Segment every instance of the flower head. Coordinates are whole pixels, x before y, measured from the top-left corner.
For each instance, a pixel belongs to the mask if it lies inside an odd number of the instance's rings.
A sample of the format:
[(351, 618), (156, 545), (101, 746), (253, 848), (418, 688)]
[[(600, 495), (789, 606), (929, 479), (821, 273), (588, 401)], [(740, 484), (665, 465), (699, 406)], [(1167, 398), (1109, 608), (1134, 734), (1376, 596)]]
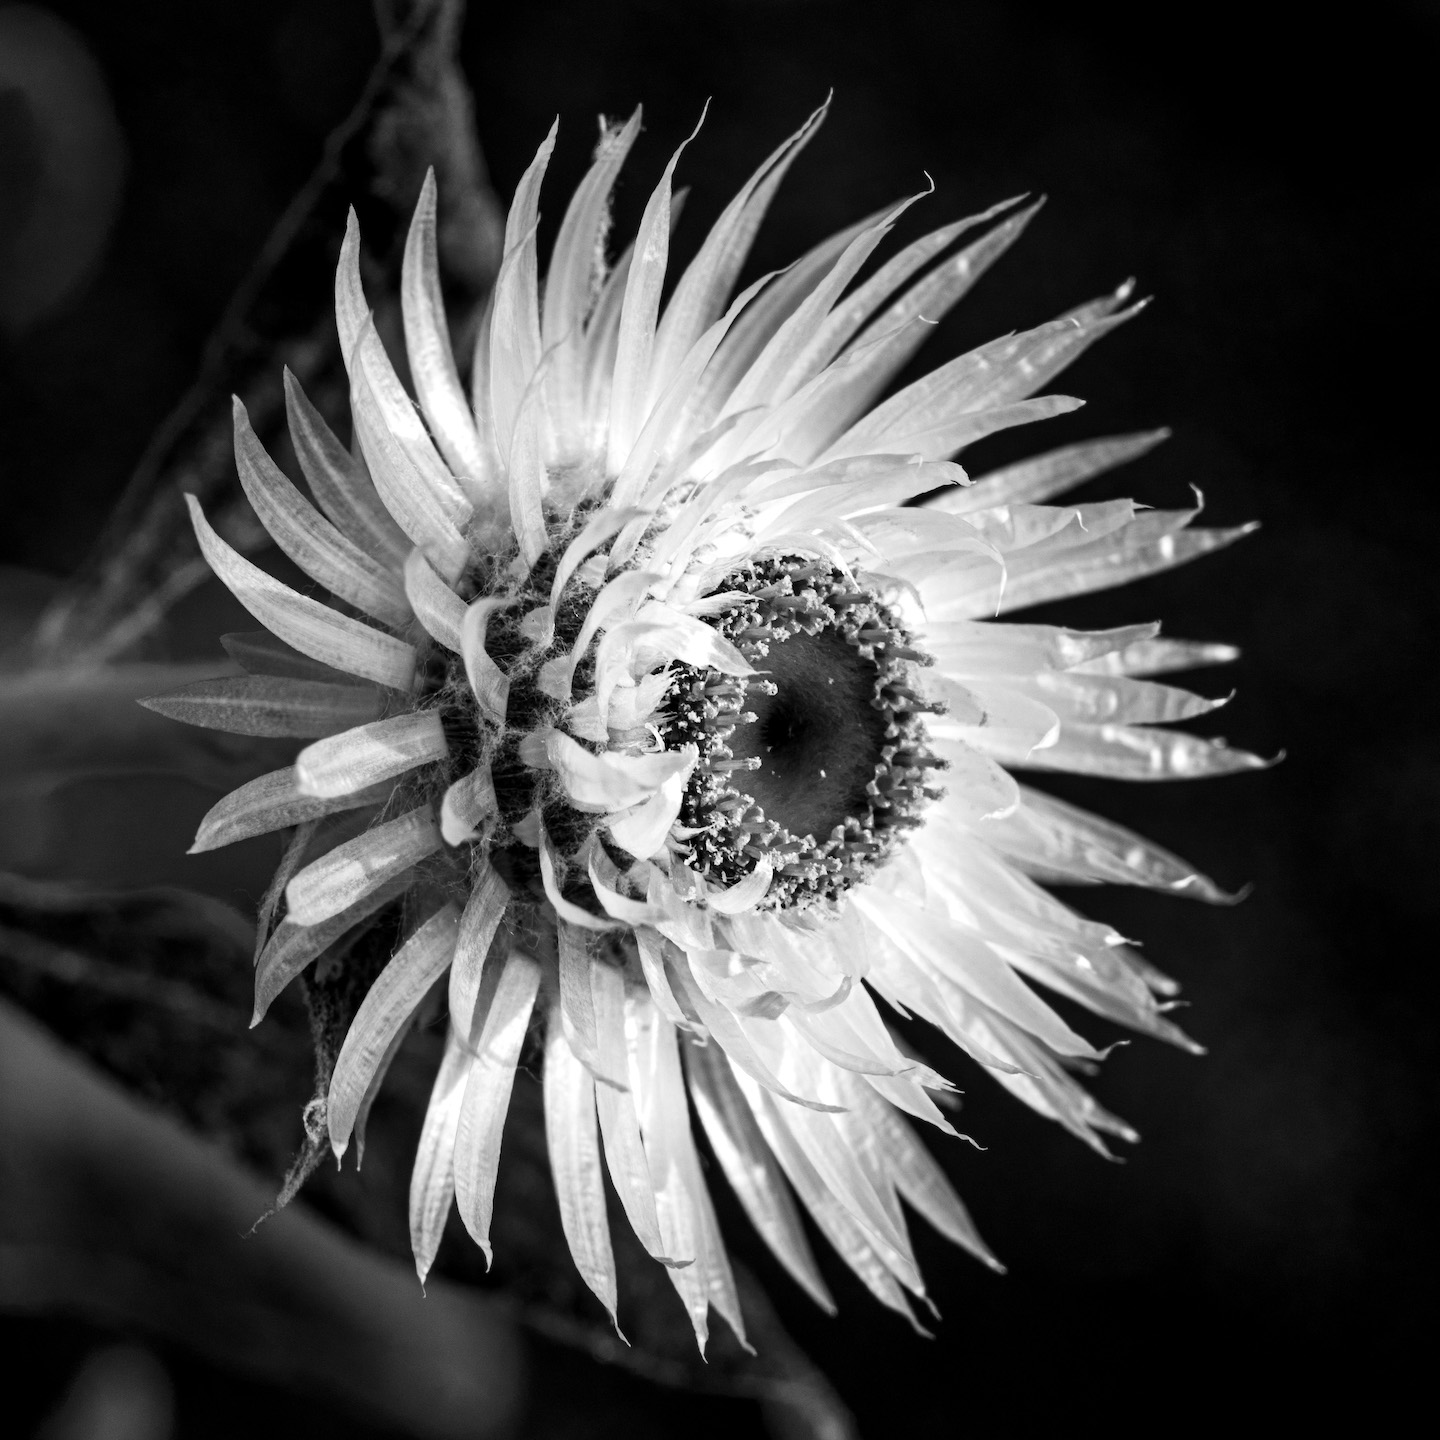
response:
[(364, 997), (336, 1062), (326, 1107), (331, 1144), (344, 1154), (418, 1005), (448, 971), (448, 1037), (414, 1166), (410, 1225), (420, 1275), (431, 1266), (452, 1201), (486, 1255), (502, 1124), (527, 1031), (543, 1029), (545, 1125), (564, 1228), (581, 1275), (614, 1316), (616, 1296), (601, 1157), (635, 1234), (668, 1269), (703, 1343), (711, 1305), (741, 1333), (740, 1308), (698, 1157), (690, 1110), (757, 1229), (800, 1284), (829, 1306), (794, 1200), (881, 1301), (904, 1313), (923, 1292), (899, 1201), (988, 1263), (996, 1263), (910, 1121), (954, 1133), (938, 1104), (951, 1084), (898, 1043), (886, 1013), (928, 1020), (1030, 1105), (1103, 1151), (1105, 1134), (1134, 1138), (1071, 1075), (1098, 1052), (1045, 1003), (1037, 984), (1151, 1036), (1191, 1045), (1164, 1012), (1174, 988), (1106, 926), (1072, 913), (1036, 881), (1119, 882), (1220, 899), (1213, 883), (1147, 841), (1015, 781), (1022, 767), (1152, 780), (1253, 768), (1255, 757), (1168, 727), (1215, 703), (1143, 677), (1232, 659), (1230, 648), (1158, 637), (1154, 624), (1097, 632), (995, 620), (1003, 611), (1123, 582), (1214, 550), (1244, 532), (1188, 528), (1196, 512), (1045, 502), (1156, 444), (1158, 432), (1075, 445), (971, 482), (952, 457), (985, 434), (1073, 409), (1079, 401), (1035, 393), (1093, 341), (1134, 315), (1129, 288), (962, 356), (875, 405), (937, 320), (1021, 232), (1036, 208), (1009, 203), (926, 235), (860, 277), (910, 199), (851, 228), (730, 299), (751, 239), (779, 182), (822, 118), (819, 112), (764, 163), (720, 217), (663, 306), (676, 154), (647, 203), (633, 246), (605, 262), (609, 195), (640, 121), (608, 128), (561, 224), (542, 291), (534, 236), (553, 129), (520, 184), (506, 226), (506, 251), (463, 389), (442, 310), (435, 255), (435, 185), (427, 181), (405, 251), (401, 298), (414, 404), (369, 318), (353, 216), (337, 272), (337, 323), (351, 387), (355, 445), (347, 451), (287, 376), (291, 435), (317, 510), (268, 458), (236, 402), (236, 454), (245, 491), (280, 548), (334, 596), (326, 603), (283, 586), (233, 551), (190, 503), (206, 559), (269, 633), (227, 639), (248, 677), (215, 681), (154, 703), (186, 719), (314, 738), (295, 763), (224, 798), (202, 822), (196, 849), (297, 826), (262, 916), (256, 1018), (291, 979), (380, 914), (402, 912), (405, 938)]

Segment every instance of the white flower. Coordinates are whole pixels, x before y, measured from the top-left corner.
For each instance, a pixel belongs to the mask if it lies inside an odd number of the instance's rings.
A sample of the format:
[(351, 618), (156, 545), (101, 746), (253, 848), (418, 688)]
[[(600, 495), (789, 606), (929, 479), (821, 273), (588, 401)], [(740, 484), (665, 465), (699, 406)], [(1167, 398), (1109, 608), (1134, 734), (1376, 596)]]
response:
[(769, 198), (820, 120), (820, 112), (767, 160), (719, 218), (662, 311), (676, 154), (647, 204), (634, 245), (612, 266), (603, 260), (610, 191), (640, 122), (608, 129), (559, 229), (542, 297), (534, 236), (553, 130), (521, 181), (506, 226), (506, 253), (463, 390), (442, 311), (435, 256), (435, 190), (427, 181), (406, 248), (401, 295), (414, 405), (369, 318), (353, 216), (338, 266), (337, 311), (357, 444), (346, 451), (287, 376), (292, 438), (318, 512), (271, 462), (236, 404), (236, 454), (245, 491), (280, 548), (336, 598), (325, 604), (274, 581), (223, 543), (191, 500), (200, 545), (218, 575), (270, 633), (227, 640), (249, 677), (211, 682), (155, 703), (198, 723), (317, 738), (294, 763), (221, 800), (201, 825), (196, 850), (298, 825), (261, 923), (267, 934), (283, 887), (285, 911), (258, 960), (256, 1018), (299, 971), (402, 895), (410, 934), (363, 1000), (333, 1072), (327, 1122), (337, 1156), (346, 1150), (419, 1003), (448, 970), (449, 1032), (413, 1172), (410, 1221), (419, 1274), (431, 1266), (452, 1201), (486, 1255), (502, 1125), (527, 1030), (541, 1021), (548, 1141), (564, 1228), (581, 1275), (614, 1317), (616, 1292), (600, 1157), (638, 1237), (668, 1268), (703, 1345), (711, 1305), (741, 1333), (739, 1305), (692, 1133), (691, 1109), (754, 1225), (800, 1284), (830, 1307), (794, 1198), (877, 1297), (903, 1314), (923, 1291), (899, 1202), (993, 1266), (965, 1209), (905, 1116), (954, 1133), (932, 1096), (951, 1087), (895, 1042), (884, 1007), (934, 1024), (1026, 1102), (1103, 1151), (1103, 1133), (1134, 1137), (1071, 1078), (1097, 1051), (1042, 1000), (1032, 981), (1135, 1029), (1194, 1048), (1164, 1013), (1174, 988), (1105, 926), (1077, 916), (1035, 882), (1122, 882), (1219, 899), (1212, 882), (1137, 836), (1016, 783), (1019, 767), (1153, 780), (1253, 768), (1255, 757), (1168, 727), (1215, 704), (1143, 677), (1233, 659), (1229, 647), (1159, 638), (1154, 624), (1095, 633), (993, 619), (998, 612), (1124, 582), (1209, 552), (1245, 532), (1188, 528), (1196, 511), (1146, 511), (1127, 501), (1059, 507), (1043, 502), (1156, 444), (1163, 431), (1069, 446), (971, 483), (951, 457), (985, 434), (1074, 409), (1075, 399), (1034, 395), (1094, 340), (1135, 314), (1128, 289), (958, 358), (871, 408), (937, 321), (1021, 232), (1036, 207), (1003, 206), (933, 232), (856, 280), (909, 201), (834, 237), (726, 303)]

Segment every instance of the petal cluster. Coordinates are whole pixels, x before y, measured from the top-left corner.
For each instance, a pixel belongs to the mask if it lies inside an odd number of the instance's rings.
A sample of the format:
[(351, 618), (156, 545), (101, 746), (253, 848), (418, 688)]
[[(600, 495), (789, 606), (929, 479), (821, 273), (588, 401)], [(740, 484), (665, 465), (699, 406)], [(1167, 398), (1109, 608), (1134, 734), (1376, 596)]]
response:
[[(822, 110), (764, 162), (715, 223), (664, 303), (677, 151), (647, 203), (632, 245), (606, 262), (610, 194), (640, 120), (608, 128), (563, 217), (542, 288), (535, 232), (553, 128), (515, 192), (502, 267), (462, 378), (446, 324), (436, 264), (434, 182), (426, 182), (405, 252), (401, 296), (411, 395), (374, 326), (353, 216), (340, 257), (335, 301), (355, 434), (347, 449), (287, 375), (290, 430), (310, 499), (268, 457), (236, 402), (236, 459), (247, 495), (276, 544), (332, 598), (298, 594), (239, 556), (190, 503), (205, 558), (265, 630), (225, 639), (238, 673), (149, 702), (189, 723), (309, 740), (294, 764), (226, 796), (202, 822), (197, 851), (278, 829), (293, 832), (261, 917), (255, 1015), (319, 956), (342, 959), (359, 928), (399, 905), (407, 936), (360, 1004), (330, 1081), (327, 1124), (337, 1156), (349, 1147), (407, 1030), (443, 985), (448, 1034), (414, 1166), (410, 1226), (420, 1275), (432, 1265), (452, 1206), (487, 1255), (503, 1117), (526, 1043), (543, 1045), (545, 1117), (560, 1216), (580, 1274), (613, 1316), (617, 1298), (604, 1175), (643, 1246), (667, 1268), (703, 1346), (712, 1306), (743, 1337), (740, 1306), (702, 1171), (698, 1133), (772, 1251), (820, 1305), (831, 1305), (800, 1211), (883, 1303), (907, 1315), (924, 1292), (901, 1203), (990, 1265), (996, 1263), (911, 1121), (953, 1133), (943, 1108), (950, 1084), (896, 1038), (897, 1017), (928, 1021), (1027, 1103), (1103, 1151), (1106, 1135), (1133, 1136), (1078, 1085), (1072, 1072), (1101, 1057), (1042, 997), (1048, 989), (1131, 1028), (1190, 1047), (1166, 1012), (1175, 988), (1114, 932), (1059, 903), (1041, 882), (1130, 884), (1222, 900), (1212, 881), (1143, 839), (1016, 781), (1016, 770), (1062, 770), (1136, 780), (1193, 778), (1257, 766), (1255, 757), (1172, 727), (1216, 705), (1151, 677), (1233, 659), (1230, 648), (1162, 638), (1153, 624), (1096, 633), (997, 619), (1007, 611), (1124, 582), (1208, 553), (1245, 532), (1193, 527), (1197, 512), (1050, 502), (1093, 475), (1145, 453), (1164, 432), (1091, 441), (970, 481), (954, 457), (988, 433), (1073, 410), (1080, 402), (1040, 391), (1090, 344), (1137, 313), (1128, 288), (961, 356), (881, 400), (931, 328), (1021, 233), (1038, 207), (1017, 200), (942, 228), (870, 263), (912, 197), (846, 230), (731, 297), (751, 241), (776, 188), (823, 118)], [(691, 863), (713, 817), (683, 811), (701, 768), (729, 763), (665, 738), (682, 680), (696, 706), (760, 682), (779, 661), (724, 621), (752, 597), (739, 579), (775, 558), (819, 565), (896, 622), (883, 702), (926, 742), (884, 752), (926, 802), (882, 862), (820, 904), (778, 903), (784, 853), (756, 850), (725, 884)], [(823, 595), (774, 596), (830, 623)]]

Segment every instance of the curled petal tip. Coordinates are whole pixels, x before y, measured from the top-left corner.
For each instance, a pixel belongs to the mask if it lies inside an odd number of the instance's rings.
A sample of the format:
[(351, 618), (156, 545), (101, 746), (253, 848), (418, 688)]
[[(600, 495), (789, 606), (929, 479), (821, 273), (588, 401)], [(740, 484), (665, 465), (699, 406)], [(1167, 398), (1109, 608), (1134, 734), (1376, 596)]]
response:
[[(1170, 893), (1180, 897), (1201, 900), (1207, 903), (1222, 906), (1234, 906), (1247, 899), (1254, 886), (1248, 882), (1235, 891), (1228, 891), (1214, 882), (1211, 878), (1198, 872), (1194, 872), (1175, 881), (1168, 887)], [(1137, 941), (1127, 939), (1126, 944), (1137, 945)]]

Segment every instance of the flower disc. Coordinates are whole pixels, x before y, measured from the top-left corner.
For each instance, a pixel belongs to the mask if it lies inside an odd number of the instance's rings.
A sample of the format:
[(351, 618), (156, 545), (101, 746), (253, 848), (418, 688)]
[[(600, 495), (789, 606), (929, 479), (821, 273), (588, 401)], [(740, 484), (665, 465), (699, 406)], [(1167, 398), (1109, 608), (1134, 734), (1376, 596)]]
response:
[(716, 625), (756, 667), (757, 678), (727, 677), (715, 671), (685, 671), (664, 734), (668, 744), (696, 742), (702, 754), (686, 793), (682, 817), (692, 830), (692, 863), (699, 872), (729, 886), (765, 861), (774, 873), (763, 903), (790, 907), (819, 899), (833, 899), (869, 875), (937, 791), (926, 787), (927, 772), (944, 766), (926, 747), (922, 712), (940, 713), (944, 707), (922, 701), (909, 683), (911, 667), (930, 663), (886, 603), (840, 571), (796, 556), (757, 562), (725, 579), (721, 593), (742, 596)]

